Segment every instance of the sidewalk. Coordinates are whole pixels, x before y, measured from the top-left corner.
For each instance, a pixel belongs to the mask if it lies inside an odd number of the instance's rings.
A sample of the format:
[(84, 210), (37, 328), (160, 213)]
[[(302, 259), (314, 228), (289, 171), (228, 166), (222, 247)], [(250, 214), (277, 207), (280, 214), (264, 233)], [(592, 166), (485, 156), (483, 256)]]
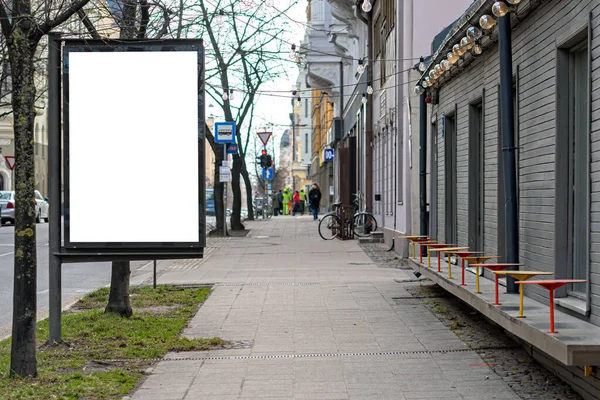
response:
[(220, 337), (235, 343), (234, 349), (203, 352), (170, 353), (155, 368), (132, 398), (137, 400), (274, 398), (289, 399), (515, 399), (519, 398), (480, 358), (423, 306), (410, 304), (397, 305), (393, 298), (411, 296), (396, 280), (415, 279), (410, 271), (388, 268), (378, 268), (354, 241), (323, 241), (318, 235), (316, 222), (310, 217), (278, 217), (271, 220), (248, 223), (251, 233), (245, 238), (232, 238), (221, 241), (209, 257), (199, 262), (175, 262), (160, 279), (159, 283), (215, 283), (214, 290), (184, 333), (188, 337)]

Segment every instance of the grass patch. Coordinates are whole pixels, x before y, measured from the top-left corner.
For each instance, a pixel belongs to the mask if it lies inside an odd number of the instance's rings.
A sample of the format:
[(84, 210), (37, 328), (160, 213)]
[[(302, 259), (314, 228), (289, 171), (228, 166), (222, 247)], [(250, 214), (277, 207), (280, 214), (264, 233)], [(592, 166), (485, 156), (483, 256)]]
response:
[(135, 314), (128, 320), (114, 314), (105, 314), (103, 311), (108, 299), (109, 288), (103, 288), (84, 297), (68, 312), (63, 315), (63, 344), (52, 346), (44, 345), (48, 337), (48, 320), (40, 321), (37, 326), (38, 354), (38, 379), (14, 379), (9, 377), (10, 355), (10, 339), (0, 342), (0, 399), (117, 399), (125, 395), (134, 388), (148, 366), (169, 351), (205, 350), (223, 345), (223, 341), (218, 338), (189, 340), (178, 335), (210, 292), (209, 288), (183, 289), (167, 286), (160, 286), (155, 289), (148, 287), (131, 288), (131, 299)]

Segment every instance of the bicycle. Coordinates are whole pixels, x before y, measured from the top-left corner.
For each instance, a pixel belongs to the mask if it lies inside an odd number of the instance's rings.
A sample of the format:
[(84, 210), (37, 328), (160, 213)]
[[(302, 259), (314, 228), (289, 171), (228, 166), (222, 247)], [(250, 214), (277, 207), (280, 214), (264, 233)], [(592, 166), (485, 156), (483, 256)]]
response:
[(361, 192), (359, 192), (352, 195), (356, 198), (353, 200), (355, 213), (354, 214), (354, 234), (360, 237), (367, 237), (371, 236), (372, 232), (377, 231), (377, 222), (375, 218), (372, 214), (368, 212), (366, 205), (362, 211), (360, 211), (360, 203), (366, 204)]
[[(341, 220), (338, 213), (331, 213), (326, 215), (320, 220), (318, 230), (321, 237), (325, 240), (331, 240), (335, 238), (341, 231)], [(334, 210), (341, 209), (342, 202), (334, 203), (332, 206)]]

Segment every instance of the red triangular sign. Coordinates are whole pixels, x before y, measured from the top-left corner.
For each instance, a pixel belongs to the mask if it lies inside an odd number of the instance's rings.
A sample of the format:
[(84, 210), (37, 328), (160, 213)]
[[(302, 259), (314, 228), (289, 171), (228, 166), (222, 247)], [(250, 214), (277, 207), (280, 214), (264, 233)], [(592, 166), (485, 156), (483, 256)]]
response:
[(264, 145), (266, 146), (272, 134), (272, 132), (258, 132), (258, 135), (263, 144)]
[(15, 166), (15, 157), (13, 156), (6, 156), (4, 157), (7, 164), (10, 169), (13, 170)]

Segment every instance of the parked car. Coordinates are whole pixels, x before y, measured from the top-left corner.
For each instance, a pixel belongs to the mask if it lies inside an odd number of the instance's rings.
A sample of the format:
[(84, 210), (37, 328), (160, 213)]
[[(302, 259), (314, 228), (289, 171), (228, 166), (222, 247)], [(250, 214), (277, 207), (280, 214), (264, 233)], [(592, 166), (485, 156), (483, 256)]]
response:
[[(8, 222), (14, 225), (15, 217), (15, 191), (0, 191), (0, 224), (4, 225)], [(49, 218), (49, 206), (48, 199), (43, 197), (39, 191), (35, 190), (35, 201), (36, 223), (48, 222)]]

